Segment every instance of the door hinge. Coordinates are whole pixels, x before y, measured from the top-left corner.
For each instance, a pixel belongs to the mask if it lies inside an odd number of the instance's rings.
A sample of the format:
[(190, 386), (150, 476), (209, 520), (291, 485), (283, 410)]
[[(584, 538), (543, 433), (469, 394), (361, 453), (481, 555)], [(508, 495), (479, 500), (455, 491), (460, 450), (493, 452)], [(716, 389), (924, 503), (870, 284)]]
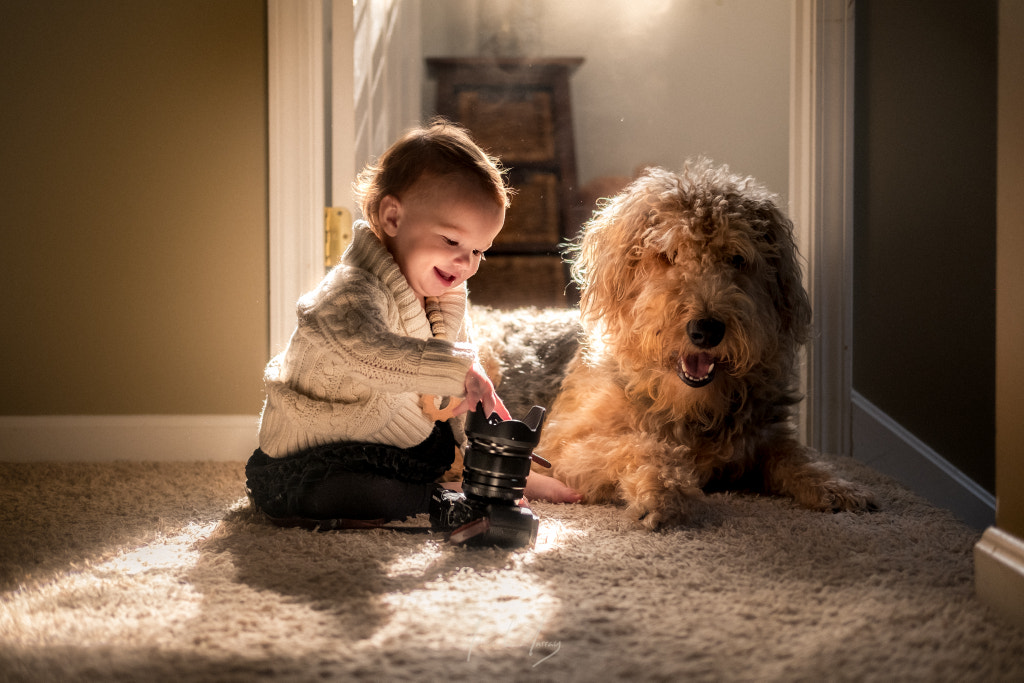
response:
[(338, 264), (343, 253), (353, 238), (352, 223), (352, 214), (348, 209), (341, 207), (324, 207), (324, 262), (325, 270), (329, 270)]

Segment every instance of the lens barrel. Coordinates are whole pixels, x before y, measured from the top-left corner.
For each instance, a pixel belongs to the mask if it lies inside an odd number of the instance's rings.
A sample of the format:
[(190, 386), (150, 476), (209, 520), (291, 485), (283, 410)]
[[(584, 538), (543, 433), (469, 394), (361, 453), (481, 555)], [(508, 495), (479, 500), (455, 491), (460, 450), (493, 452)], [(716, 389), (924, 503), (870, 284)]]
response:
[(463, 490), (469, 498), (476, 497), (488, 502), (497, 501), (515, 502), (523, 496), (532, 461), (532, 452), (539, 441), (545, 409), (536, 405), (523, 421), (509, 420), (502, 421), (496, 414), (486, 417), (480, 403), (475, 410), (469, 413), (466, 423), (466, 431), (469, 443), (463, 458)]

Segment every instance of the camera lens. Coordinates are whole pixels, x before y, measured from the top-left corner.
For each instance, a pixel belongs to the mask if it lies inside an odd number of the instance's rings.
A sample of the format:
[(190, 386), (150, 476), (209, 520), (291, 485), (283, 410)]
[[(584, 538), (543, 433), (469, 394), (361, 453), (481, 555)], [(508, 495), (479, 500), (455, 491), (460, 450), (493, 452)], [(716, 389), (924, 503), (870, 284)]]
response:
[(464, 458), (463, 489), (468, 498), (475, 497), (490, 501), (505, 501), (513, 503), (522, 497), (530, 470), (532, 450), (539, 441), (541, 424), (544, 416), (545, 409), (536, 405), (522, 422), (512, 420), (502, 421), (497, 415), (485, 416), (481, 404), (467, 416), (466, 431), (469, 442)]

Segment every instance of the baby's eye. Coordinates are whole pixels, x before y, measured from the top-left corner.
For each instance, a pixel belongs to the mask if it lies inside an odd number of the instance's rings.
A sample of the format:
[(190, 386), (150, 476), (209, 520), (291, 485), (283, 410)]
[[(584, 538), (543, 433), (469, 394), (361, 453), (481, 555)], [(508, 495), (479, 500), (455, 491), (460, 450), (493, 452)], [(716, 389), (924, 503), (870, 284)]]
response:
[(458, 242), (447, 237), (442, 235), (442, 238), (447, 245), (450, 246), (458, 246)]

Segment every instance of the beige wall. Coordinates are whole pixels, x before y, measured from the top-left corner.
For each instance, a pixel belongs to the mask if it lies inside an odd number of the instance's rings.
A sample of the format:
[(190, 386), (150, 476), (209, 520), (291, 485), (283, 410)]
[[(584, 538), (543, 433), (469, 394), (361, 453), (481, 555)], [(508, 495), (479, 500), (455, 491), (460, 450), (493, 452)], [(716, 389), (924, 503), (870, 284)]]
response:
[(997, 367), (996, 394), (996, 470), (997, 526), (1024, 540), (1024, 415), (1024, 279), (1024, 194), (1024, 113), (1024, 4), (1016, 0), (1002, 0), (1000, 4), (999, 77), (997, 256)]
[(0, 415), (125, 414), (256, 414), (262, 401), (260, 374), (268, 353), (266, 13), (264, 0), (40, 1), (0, 0), (0, 80), (4, 101), (0, 114), (0, 256), (3, 380)]

